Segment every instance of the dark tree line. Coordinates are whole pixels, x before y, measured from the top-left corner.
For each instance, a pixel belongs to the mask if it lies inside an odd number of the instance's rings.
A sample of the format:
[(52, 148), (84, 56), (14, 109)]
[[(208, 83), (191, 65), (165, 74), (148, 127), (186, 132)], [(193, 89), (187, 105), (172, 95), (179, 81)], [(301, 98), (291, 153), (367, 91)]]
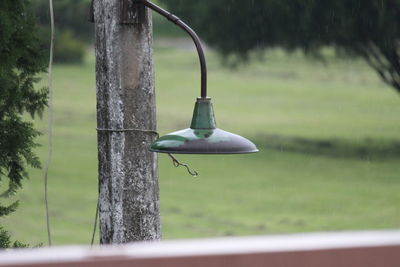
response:
[[(94, 24), (89, 21), (90, 6), (91, 0), (56, 0), (53, 5), (55, 18), (55, 25), (56, 29), (55, 34), (55, 42), (54, 59), (56, 63), (83, 63), (85, 53), (88, 47), (94, 43)], [(50, 37), (49, 19), (49, 14), (48, 10), (49, 6), (48, 0), (34, 0), (32, 3), (32, 9), (36, 16), (40, 31), (39, 32), (40, 37), (43, 41), (43, 46), (48, 50), (48, 41)], [(156, 15), (154, 18), (154, 37), (165, 36), (171, 37), (181, 34), (180, 30), (172, 26), (163, 18)]]
[[(55, 36), (54, 59), (54, 63), (82, 63), (89, 43), (92, 43), (93, 37), (93, 24), (88, 21), (89, 8), (90, 4), (90, 0), (58, 0), (53, 2), (53, 6), (55, 19)], [(50, 29), (49, 4), (49, 0), (33, 0), (31, 5), (32, 11), (35, 15), (39, 29), (39, 36), (42, 41), (42, 46), (47, 50), (49, 49)]]
[(214, 47), (224, 56), (235, 55), (242, 59), (246, 58), (250, 51), (268, 48), (281, 47), (288, 50), (301, 49), (309, 54), (317, 53), (322, 48), (328, 46), (333, 47), (343, 55), (358, 56), (364, 58), (386, 83), (390, 85), (400, 93), (400, 0), (265, 0), (261, 1), (225, 0), (208, 1), (188, 0), (161, 0), (165, 5), (190, 24), (208, 44)]
[[(72, 33), (75, 37), (82, 41), (92, 42), (94, 33), (93, 24), (88, 21), (89, 17), (89, 9), (91, 0), (56, 0), (53, 5), (55, 18), (55, 24), (57, 28), (57, 32), (63, 32), (67, 31)], [(49, 28), (49, 5), (48, 0), (36, 0), (31, 2), (37, 19), (38, 24), (46, 28)]]

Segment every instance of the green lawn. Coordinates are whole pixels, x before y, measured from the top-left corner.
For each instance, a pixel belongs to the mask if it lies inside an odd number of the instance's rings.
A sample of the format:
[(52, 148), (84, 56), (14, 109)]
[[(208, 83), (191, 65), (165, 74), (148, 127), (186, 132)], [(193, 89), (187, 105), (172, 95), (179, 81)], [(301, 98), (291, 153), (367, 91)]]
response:
[[(222, 68), (217, 55), (208, 50), (207, 56), (209, 68), (209, 94), (213, 99), (217, 122), (220, 128), (243, 135), (253, 140), (260, 148), (260, 153), (249, 155), (212, 156), (177, 156), (201, 173), (198, 178), (189, 177), (184, 168), (174, 168), (166, 155), (159, 156), (162, 225), (163, 239), (262, 234), (360, 229), (400, 228), (400, 95), (382, 83), (374, 72), (358, 59), (340, 60), (330, 57), (330, 64), (308, 61), (300, 54), (286, 55), (278, 50), (266, 54), (264, 62), (255, 61), (236, 70)], [(49, 175), (50, 207), (54, 244), (89, 244), (96, 203), (97, 181), (97, 168), (94, 63), (92, 52), (83, 66), (61, 65), (54, 67), (54, 103), (55, 107), (54, 152)], [(179, 50), (166, 47), (155, 47), (158, 129), (161, 134), (188, 127), (195, 99), (199, 94), (199, 75), (197, 57), (194, 51)], [(21, 202), (18, 211), (0, 222), (19, 240), (33, 245), (46, 242), (42, 171), (30, 170), (30, 178), (16, 197)], [(43, 135), (39, 140), (44, 146), (36, 149), (41, 158), (45, 160), (47, 136)], [(46, 133), (46, 118), (36, 121), (37, 128)]]

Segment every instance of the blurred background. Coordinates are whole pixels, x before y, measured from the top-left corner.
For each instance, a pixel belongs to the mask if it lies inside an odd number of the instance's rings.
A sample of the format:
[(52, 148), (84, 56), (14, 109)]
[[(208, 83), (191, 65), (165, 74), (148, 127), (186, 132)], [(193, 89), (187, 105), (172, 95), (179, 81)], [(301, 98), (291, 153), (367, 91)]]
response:
[[(175, 168), (167, 155), (159, 155), (159, 174), (163, 239), (250, 235), (319, 231), (400, 228), (400, 98), (399, 59), (400, 1), (369, 1), (331, 0), (327, 1), (281, 0), (249, 1), (227, 0), (210, 1), (182, 0), (160, 0), (155, 2), (174, 12), (195, 29), (205, 43), (209, 75), (209, 94), (213, 100), (218, 127), (243, 135), (256, 143), (261, 152), (247, 155), (209, 156), (182, 155), (177, 157), (201, 174), (195, 179), (182, 168)], [(55, 0), (54, 4), (56, 29), (54, 78), (54, 145), (49, 177), (49, 197), (54, 244), (88, 244), (91, 238), (97, 198), (97, 160), (93, 24), (88, 22), (89, 0)], [(154, 13), (154, 60), (156, 77), (158, 132), (163, 134), (189, 126), (195, 99), (199, 93), (200, 77), (197, 55), (190, 39), (174, 25)], [(20, 200), (19, 210), (0, 221), (14, 238), (32, 245), (46, 242), (42, 171), (31, 169), (30, 178), (14, 198)], [(48, 0), (32, 1), (45, 50), (49, 43)], [(44, 163), (47, 149), (47, 119), (45, 115), (42, 120), (35, 120), (35, 125), (43, 134), (38, 140), (42, 145), (36, 151)], [(44, 73), (40, 86), (46, 85)]]

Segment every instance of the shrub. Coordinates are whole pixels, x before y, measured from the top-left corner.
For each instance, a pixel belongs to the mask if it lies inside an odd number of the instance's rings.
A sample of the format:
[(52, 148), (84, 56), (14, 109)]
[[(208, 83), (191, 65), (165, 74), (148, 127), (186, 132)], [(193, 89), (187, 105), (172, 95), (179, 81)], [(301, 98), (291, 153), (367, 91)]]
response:
[(74, 38), (71, 31), (64, 31), (56, 35), (54, 50), (54, 63), (82, 63), (85, 55), (86, 49), (85, 45), (79, 40)]

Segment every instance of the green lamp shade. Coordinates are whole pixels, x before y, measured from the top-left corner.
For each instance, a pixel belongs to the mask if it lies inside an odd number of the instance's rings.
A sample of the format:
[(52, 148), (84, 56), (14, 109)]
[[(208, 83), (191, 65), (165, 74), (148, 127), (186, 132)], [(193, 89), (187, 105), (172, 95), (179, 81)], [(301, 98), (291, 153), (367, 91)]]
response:
[(253, 153), (258, 151), (255, 145), (247, 139), (238, 135), (216, 128), (215, 118), (211, 101), (209, 98), (198, 98), (196, 102), (191, 125), (189, 128), (171, 133), (161, 137), (151, 144), (150, 151), (165, 153), (192, 154), (230, 154)]

